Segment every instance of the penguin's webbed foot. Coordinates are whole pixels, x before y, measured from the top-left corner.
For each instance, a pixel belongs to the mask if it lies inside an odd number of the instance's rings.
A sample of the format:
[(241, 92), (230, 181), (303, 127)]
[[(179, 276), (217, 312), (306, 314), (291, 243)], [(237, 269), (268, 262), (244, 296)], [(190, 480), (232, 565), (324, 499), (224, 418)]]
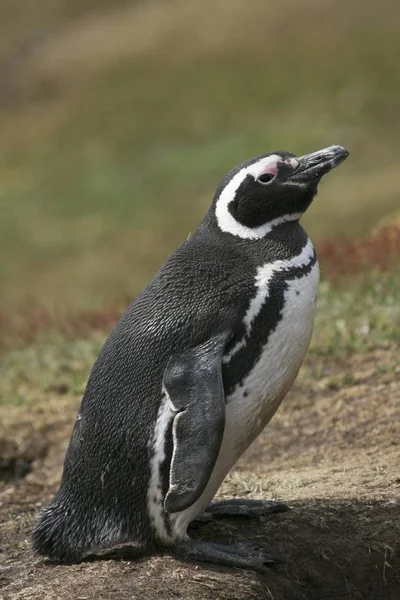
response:
[(277, 558), (274, 557), (261, 547), (239, 543), (232, 545), (228, 545), (220, 544), (198, 540), (188, 540), (188, 541), (180, 543), (173, 547), (172, 551), (177, 555), (185, 559), (198, 561), (209, 562), (222, 565), (244, 569), (252, 570), (261, 573), (267, 573), (268, 567), (283, 562)]
[(286, 504), (276, 501), (245, 499), (230, 499), (228, 500), (223, 500), (211, 503), (206, 510), (196, 521), (205, 522), (215, 519), (237, 516), (254, 518), (274, 513), (284, 512), (290, 510)]

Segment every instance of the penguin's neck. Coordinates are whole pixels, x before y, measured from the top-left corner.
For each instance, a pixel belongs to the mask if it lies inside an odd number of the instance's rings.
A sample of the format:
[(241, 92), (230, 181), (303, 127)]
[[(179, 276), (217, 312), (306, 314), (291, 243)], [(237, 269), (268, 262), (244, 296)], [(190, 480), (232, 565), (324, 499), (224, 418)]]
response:
[(200, 236), (203, 242), (205, 238), (208, 238), (210, 243), (217, 245), (223, 244), (226, 247), (231, 248), (233, 252), (247, 255), (260, 265), (267, 261), (272, 262), (279, 260), (287, 260), (300, 253), (309, 240), (308, 236), (298, 221), (290, 221), (274, 226), (264, 237), (254, 239), (242, 238), (238, 235), (224, 232), (219, 228), (214, 214), (211, 209), (206, 215), (193, 237)]

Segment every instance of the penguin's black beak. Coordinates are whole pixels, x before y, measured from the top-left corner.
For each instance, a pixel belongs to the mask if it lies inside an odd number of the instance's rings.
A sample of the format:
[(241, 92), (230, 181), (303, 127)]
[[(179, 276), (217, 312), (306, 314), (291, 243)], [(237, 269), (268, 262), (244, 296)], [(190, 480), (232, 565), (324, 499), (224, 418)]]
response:
[(319, 181), (320, 178), (331, 170), (339, 165), (348, 157), (349, 153), (344, 147), (335, 145), (297, 158), (298, 162), (298, 165), (293, 173), (289, 178), (290, 180), (302, 182), (315, 181)]

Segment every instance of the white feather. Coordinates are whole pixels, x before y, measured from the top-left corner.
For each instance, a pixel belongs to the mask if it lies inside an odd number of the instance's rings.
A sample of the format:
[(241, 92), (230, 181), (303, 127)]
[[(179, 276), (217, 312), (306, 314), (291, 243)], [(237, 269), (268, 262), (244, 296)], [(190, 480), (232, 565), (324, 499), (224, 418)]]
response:
[(162, 492), (162, 485), (160, 469), (162, 463), (165, 459), (165, 440), (168, 427), (174, 415), (168, 395), (164, 393), (160, 404), (153, 436), (150, 441), (150, 446), (152, 454), (150, 461), (150, 469), (151, 473), (148, 491), (148, 509), (150, 518), (155, 529), (160, 539), (167, 543), (172, 540), (166, 529), (164, 519), (163, 497)]

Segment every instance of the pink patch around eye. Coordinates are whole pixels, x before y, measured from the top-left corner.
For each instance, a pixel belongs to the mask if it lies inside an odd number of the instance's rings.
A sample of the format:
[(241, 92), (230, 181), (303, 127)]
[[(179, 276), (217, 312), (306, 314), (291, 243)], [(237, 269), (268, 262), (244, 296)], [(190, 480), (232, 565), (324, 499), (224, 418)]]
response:
[(259, 174), (258, 177), (260, 177), (263, 175), (270, 175), (274, 177), (278, 172), (278, 169), (275, 162), (275, 164), (271, 164), (266, 166)]

